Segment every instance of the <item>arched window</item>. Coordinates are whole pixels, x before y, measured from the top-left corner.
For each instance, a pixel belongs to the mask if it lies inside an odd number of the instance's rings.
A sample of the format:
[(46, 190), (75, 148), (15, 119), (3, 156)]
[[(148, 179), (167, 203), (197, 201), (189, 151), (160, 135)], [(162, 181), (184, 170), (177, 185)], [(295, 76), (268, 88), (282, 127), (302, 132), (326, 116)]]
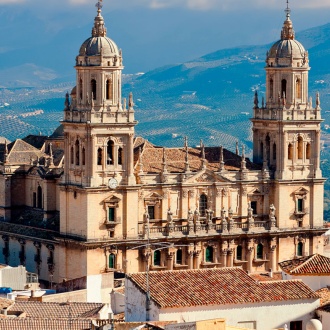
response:
[(257, 246), (257, 259), (263, 259), (263, 246), (260, 242)]
[(176, 252), (176, 264), (182, 264), (182, 250), (180, 249), (179, 248)]
[(158, 250), (157, 249), (154, 253), (154, 266), (160, 266), (161, 264), (161, 252)]
[(75, 147), (71, 146), (70, 154), (71, 162), (72, 166), (74, 163), (74, 148)]
[(110, 269), (114, 269), (115, 267), (115, 255), (111, 253), (109, 256), (109, 267)]
[(85, 156), (86, 158), (85, 149), (83, 146), (82, 151), (82, 165), (85, 166), (85, 164), (86, 160), (84, 159), (86, 159)]
[(269, 84), (269, 94), (270, 98), (274, 98), (273, 97), (274, 93), (273, 95), (274, 86), (273, 79), (270, 79)]
[(37, 191), (37, 208), (42, 208), (42, 190), (41, 186), (38, 186)]
[(204, 194), (202, 194), (199, 199), (199, 210), (200, 216), (204, 217), (205, 215), (206, 217), (207, 203), (207, 196)]
[(270, 159), (270, 138), (268, 134), (266, 137), (266, 153), (267, 161), (271, 160)]
[(103, 163), (103, 152), (101, 148), (99, 148), (97, 154), (97, 165), (102, 165)]
[(118, 165), (122, 165), (123, 159), (122, 160), (123, 153), (123, 149), (120, 147), (118, 150)]
[(301, 99), (301, 80), (298, 78), (296, 81), (296, 97), (297, 99)]
[(260, 161), (263, 161), (264, 155), (264, 146), (263, 142), (260, 142)]
[(208, 262), (213, 262), (213, 257), (214, 251), (212, 246), (208, 246), (206, 249), (205, 254), (205, 261)]
[(276, 160), (276, 143), (274, 143), (273, 146), (273, 160)]
[(298, 153), (298, 159), (303, 159), (303, 139), (300, 135), (298, 138), (298, 147), (297, 145), (298, 151), (297, 149)]
[(303, 243), (301, 242), (300, 241), (297, 245), (297, 256), (303, 256)]
[(311, 157), (311, 144), (309, 143), (307, 143), (306, 148), (306, 159), (310, 159)]
[(114, 142), (112, 141), (108, 141), (107, 148), (107, 165), (113, 165), (114, 163), (113, 154), (114, 154), (113, 150), (114, 152)]
[(79, 148), (80, 150), (79, 145), (79, 140), (76, 140), (75, 147), (76, 163), (76, 165), (79, 165), (80, 163), (80, 158), (79, 156), (80, 152)]
[(96, 81), (97, 80), (93, 79), (91, 81), (91, 88), (92, 96), (93, 100), (96, 100), (96, 95), (97, 97), (96, 93), (97, 89), (96, 88)]
[(287, 82), (284, 78), (281, 82), (281, 97), (286, 97), (287, 95)]
[(108, 100), (112, 100), (113, 96), (113, 84), (112, 79), (107, 79), (106, 84), (106, 99)]
[(242, 246), (240, 245), (238, 245), (236, 249), (236, 260), (242, 260)]
[(288, 158), (289, 160), (293, 160), (293, 147), (291, 143), (288, 145)]
[(82, 99), (83, 93), (83, 85), (82, 80), (80, 77), (79, 84), (79, 91), (80, 101)]

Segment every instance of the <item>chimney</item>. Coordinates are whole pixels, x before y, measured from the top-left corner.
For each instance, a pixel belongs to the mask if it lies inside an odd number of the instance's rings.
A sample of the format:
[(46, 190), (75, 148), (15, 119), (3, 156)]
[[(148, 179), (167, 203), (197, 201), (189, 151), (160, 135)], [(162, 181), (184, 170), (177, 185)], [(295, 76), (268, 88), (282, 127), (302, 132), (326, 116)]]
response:
[(2, 314), (5, 316), (7, 316), (7, 307), (3, 307)]

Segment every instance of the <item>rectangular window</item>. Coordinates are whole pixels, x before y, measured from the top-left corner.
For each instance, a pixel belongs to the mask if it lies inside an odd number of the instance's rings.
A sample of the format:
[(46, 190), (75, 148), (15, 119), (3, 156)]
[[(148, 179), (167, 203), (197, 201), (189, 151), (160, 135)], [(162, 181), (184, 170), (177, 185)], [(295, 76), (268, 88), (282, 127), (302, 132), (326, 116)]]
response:
[(303, 199), (299, 199), (301, 198), (297, 199), (297, 211), (299, 212), (303, 212)]
[(241, 321), (240, 323), (239, 321), (237, 325), (240, 327), (242, 327), (248, 329), (256, 329), (256, 321)]
[(114, 207), (110, 207), (109, 209), (108, 216), (108, 221), (110, 221), (114, 222), (115, 220), (115, 209)]
[(155, 219), (155, 208), (154, 206), (150, 206), (149, 204), (148, 209), (149, 219), (151, 220)]
[(257, 201), (251, 201), (251, 207), (253, 211), (253, 214), (256, 215), (257, 213)]
[(302, 321), (293, 321), (291, 322), (290, 323), (290, 330), (302, 330)]

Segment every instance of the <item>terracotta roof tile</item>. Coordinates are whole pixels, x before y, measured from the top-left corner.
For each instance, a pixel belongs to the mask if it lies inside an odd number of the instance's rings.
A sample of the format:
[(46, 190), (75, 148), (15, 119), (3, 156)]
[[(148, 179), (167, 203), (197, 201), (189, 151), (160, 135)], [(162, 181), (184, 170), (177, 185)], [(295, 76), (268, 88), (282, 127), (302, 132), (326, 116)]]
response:
[(294, 275), (306, 275), (312, 276), (319, 275), (317, 276), (324, 275), (330, 275), (330, 258), (328, 258), (319, 254), (315, 254), (308, 256), (285, 261), (279, 263), (279, 265), (283, 271), (289, 274)]
[(269, 273), (262, 273), (256, 274), (258, 273), (252, 274), (250, 274), (250, 277), (257, 281), (275, 281), (282, 280), (282, 273), (280, 272), (274, 272), (272, 277), (271, 278)]
[[(254, 280), (243, 270), (239, 268), (222, 268), (218, 269), (212, 269), (180, 271), (149, 272), (150, 293), (152, 300), (156, 302), (160, 307), (180, 307), (210, 305), (237, 304), (304, 299), (319, 299), (318, 295), (300, 280), (263, 282), (259, 283)], [(137, 273), (126, 276), (135, 284), (144, 291), (146, 290), (146, 273)]]
[(322, 288), (318, 290), (315, 292), (319, 295), (320, 299), (320, 305), (323, 306), (329, 304), (330, 304), (330, 292), (329, 288)]
[[(163, 155), (163, 148), (150, 145), (145, 145), (142, 152), (142, 157), (143, 171), (146, 173), (159, 173), (162, 171)], [(185, 169), (185, 162), (186, 152), (184, 148), (165, 148), (165, 155), (168, 172), (177, 173), (182, 173)], [(205, 147), (205, 158), (207, 162), (207, 169), (214, 171), (219, 171), (220, 155), (220, 147)], [(197, 171), (201, 169), (202, 165), (201, 148), (188, 148), (188, 158), (189, 166), (191, 171)], [(241, 157), (223, 148), (223, 150), (225, 169), (230, 170), (239, 170), (241, 165)], [(251, 162), (249, 159), (246, 159), (246, 168), (252, 170), (259, 170), (260, 166)], [(139, 162), (138, 155), (139, 151), (137, 147), (134, 154), (135, 166), (138, 169)]]
[(23, 330), (44, 330), (48, 329), (57, 330), (84, 330), (91, 329), (91, 320), (75, 319), (55, 319), (47, 318), (43, 319), (23, 318), (7, 319), (0, 319), (0, 330), (12, 330), (16, 329)]
[[(15, 303), (13, 302), (15, 301), (8, 299), (4, 298), (0, 298), (0, 310), (5, 309), (3, 308), (8, 308)], [(5, 268), (6, 267), (5, 265), (1, 265), (0, 269), (1, 268)]]
[(100, 303), (80, 303), (76, 302), (66, 303), (40, 302), (22, 301), (16, 301), (14, 306), (10, 307), (10, 311), (24, 311), (27, 317), (36, 318), (68, 318), (69, 314), (73, 318), (97, 318), (97, 314), (104, 305)]

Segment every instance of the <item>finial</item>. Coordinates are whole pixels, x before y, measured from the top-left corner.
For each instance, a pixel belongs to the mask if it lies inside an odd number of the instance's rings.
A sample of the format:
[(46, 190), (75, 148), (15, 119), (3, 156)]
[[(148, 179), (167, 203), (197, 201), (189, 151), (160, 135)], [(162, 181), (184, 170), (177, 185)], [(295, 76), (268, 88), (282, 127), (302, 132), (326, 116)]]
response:
[(53, 156), (52, 143), (50, 143), (49, 146), (50, 162), (49, 165), (51, 166), (55, 165), (54, 164), (53, 160), (54, 162)]
[(223, 150), (223, 146), (220, 146), (220, 171), (224, 170), (224, 159)]
[(239, 152), (238, 141), (236, 141), (236, 155), (239, 155)]
[(7, 163), (8, 153), (8, 148), (7, 141), (5, 138), (5, 150), (4, 159), (4, 163)]
[(187, 149), (188, 147), (188, 140), (187, 136), (185, 136), (184, 141), (184, 148)]
[(102, 1), (104, 0), (99, 0), (96, 5), (97, 11), (97, 15), (95, 18), (94, 22), (94, 26), (92, 30), (92, 36), (95, 37), (105, 37), (106, 35), (107, 30), (104, 25), (104, 20), (102, 16), (101, 15), (101, 10), (103, 6)]
[(101, 10), (103, 7), (102, 1), (104, 0), (100, 0), (95, 4), (97, 5), (95, 5), (98, 10), (97, 11), (99, 15), (101, 12)]
[(163, 146), (163, 154), (162, 163), (163, 169), (163, 173), (166, 173), (167, 171), (167, 165), (166, 158), (165, 149)]
[(258, 95), (257, 89), (255, 92), (254, 101), (254, 106), (255, 104), (254, 108), (259, 108), (259, 104)]
[(143, 148), (139, 147), (139, 173), (141, 174), (143, 173), (143, 169), (142, 154), (142, 149)]
[(242, 145), (242, 149), (241, 164), (241, 169), (244, 170), (246, 169), (246, 165), (245, 154), (245, 147), (246, 146)]
[(291, 39), (292, 41), (295, 37), (295, 31), (294, 33), (292, 22), (290, 18), (291, 10), (289, 7), (289, 0), (287, 0), (287, 8), (285, 9), (286, 15), (286, 19), (283, 26), (281, 34), (281, 38), (282, 40), (286, 40)]
[(130, 92), (129, 97), (129, 102), (128, 107), (129, 105), (129, 110), (133, 110), (134, 104), (133, 98), (133, 94), (134, 93)]
[(291, 9), (289, 7), (289, 0), (287, 0), (287, 8), (285, 10), (287, 19), (289, 19), (291, 11)]
[(318, 91), (316, 94), (316, 109), (319, 109), (320, 107), (320, 103), (321, 105), (320, 100), (320, 94)]

